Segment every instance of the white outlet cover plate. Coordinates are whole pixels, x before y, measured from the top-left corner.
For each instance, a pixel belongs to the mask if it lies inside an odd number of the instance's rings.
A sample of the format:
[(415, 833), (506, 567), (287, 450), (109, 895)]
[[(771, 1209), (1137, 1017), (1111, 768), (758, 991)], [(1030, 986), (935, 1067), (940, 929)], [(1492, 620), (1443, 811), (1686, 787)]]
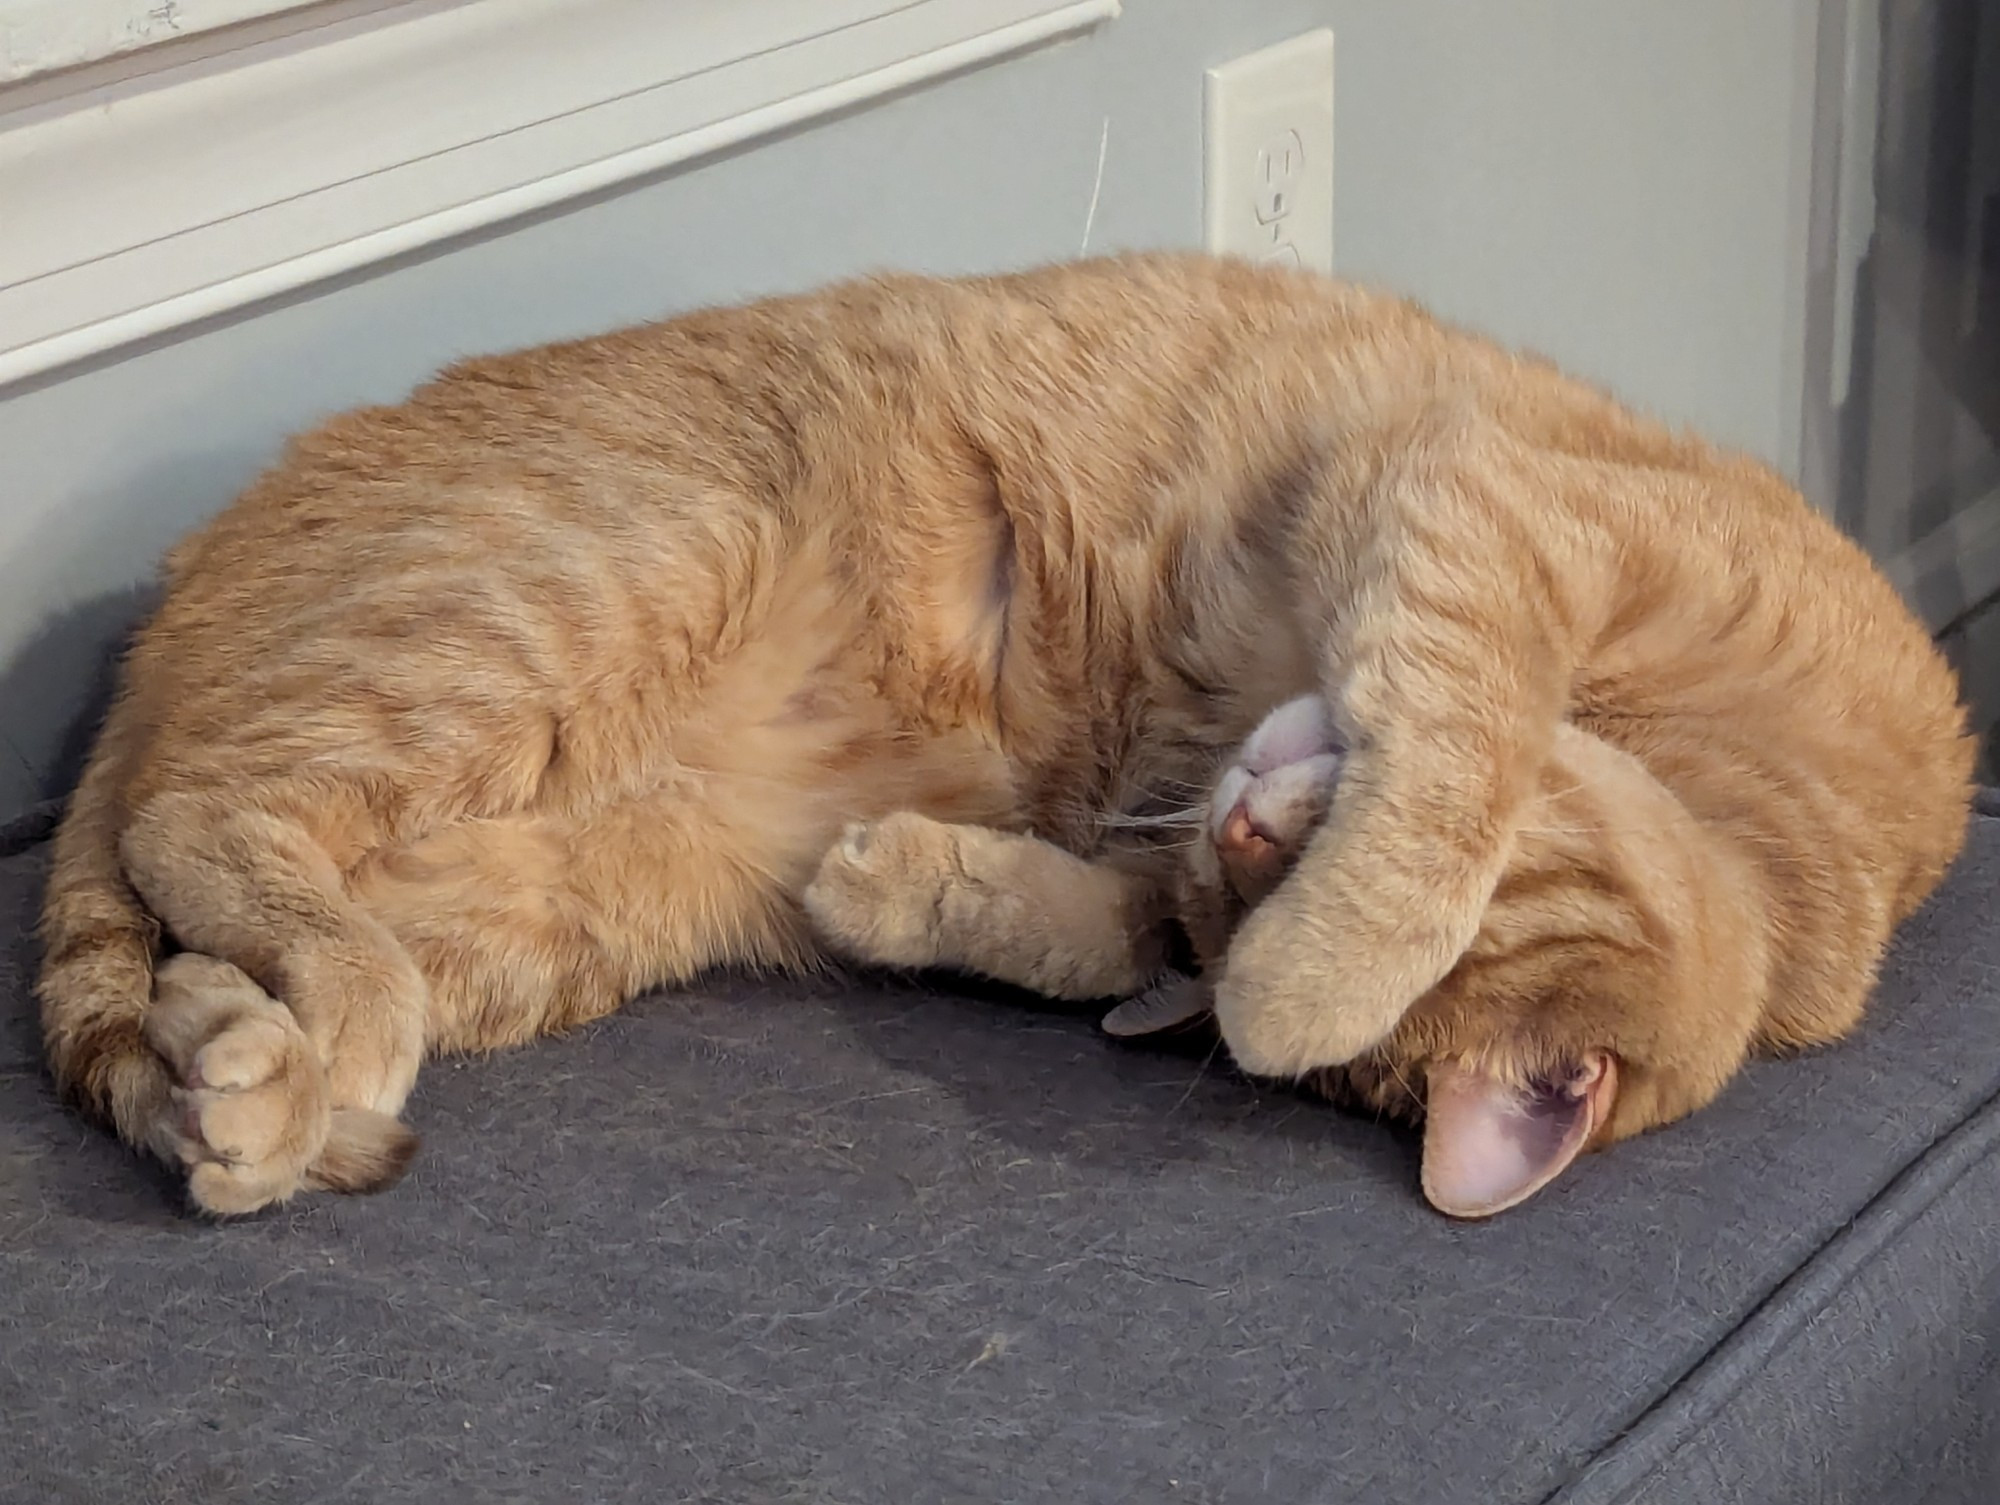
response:
[(1333, 268), (1334, 35), (1323, 28), (1206, 70), (1204, 109), (1204, 245), (1213, 252), (1331, 272)]

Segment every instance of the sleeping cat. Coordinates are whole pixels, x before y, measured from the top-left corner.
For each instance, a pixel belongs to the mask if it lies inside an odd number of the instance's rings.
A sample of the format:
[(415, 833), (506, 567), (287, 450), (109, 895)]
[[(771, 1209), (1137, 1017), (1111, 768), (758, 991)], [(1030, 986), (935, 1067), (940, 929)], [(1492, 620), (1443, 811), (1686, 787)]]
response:
[(1870, 562), (1769, 470), (1653, 424), (1546, 366), (1445, 327), (1410, 305), (1327, 279), (1189, 256), (1138, 256), (965, 281), (883, 278), (458, 366), (396, 406), (349, 413), (294, 441), (276, 467), (168, 558), (165, 602), (140, 635), (54, 849), (39, 992), (53, 1074), (89, 1110), (184, 1171), (199, 1208), (240, 1214), (312, 1186), (360, 1190), (394, 1179), (415, 1146), (398, 1117), (425, 1054), (519, 1044), (716, 965), (805, 968), (831, 952), (894, 965), (963, 965), (1076, 999), (1135, 994), (1161, 975), (1179, 861), (1173, 803), (1205, 788), (1269, 707), (1319, 691), (1343, 753), (1332, 804), (1281, 882), (1237, 923), (1213, 982), (1218, 1027), (1245, 1069), (1281, 1077), (1426, 1059), (1433, 1115), (1462, 1072), (1567, 1084), (1583, 1047), (1617, 1062), (1601, 1135), (1677, 1116), (1711, 1095), (1749, 1046), (1833, 1040), (1855, 1023), (1891, 929), (1935, 884), (1961, 844), (1971, 759), (1951, 672)]

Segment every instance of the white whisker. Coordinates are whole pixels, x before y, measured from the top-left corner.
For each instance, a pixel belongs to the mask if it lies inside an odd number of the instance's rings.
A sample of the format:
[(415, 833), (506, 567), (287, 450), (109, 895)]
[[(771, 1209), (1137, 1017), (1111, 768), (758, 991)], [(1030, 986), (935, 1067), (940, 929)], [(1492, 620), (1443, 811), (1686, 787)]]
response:
[(1186, 809), (1149, 815), (1132, 814), (1117, 812), (1102, 812), (1096, 817), (1103, 825), (1137, 829), (1166, 828), (1183, 828), (1197, 826), (1205, 822), (1207, 811), (1200, 809)]

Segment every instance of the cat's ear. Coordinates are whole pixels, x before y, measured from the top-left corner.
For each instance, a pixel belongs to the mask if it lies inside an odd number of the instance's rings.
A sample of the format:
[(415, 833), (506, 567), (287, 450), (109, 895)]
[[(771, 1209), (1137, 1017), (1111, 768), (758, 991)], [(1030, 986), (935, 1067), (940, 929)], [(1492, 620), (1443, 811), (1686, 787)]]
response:
[(1459, 1218), (1483, 1218), (1517, 1205), (1561, 1175), (1608, 1118), (1617, 1090), (1616, 1060), (1607, 1052), (1589, 1051), (1564, 1080), (1521, 1090), (1477, 1070), (1456, 1064), (1436, 1063), (1428, 1070), (1421, 1184), (1427, 1200), (1440, 1212)]

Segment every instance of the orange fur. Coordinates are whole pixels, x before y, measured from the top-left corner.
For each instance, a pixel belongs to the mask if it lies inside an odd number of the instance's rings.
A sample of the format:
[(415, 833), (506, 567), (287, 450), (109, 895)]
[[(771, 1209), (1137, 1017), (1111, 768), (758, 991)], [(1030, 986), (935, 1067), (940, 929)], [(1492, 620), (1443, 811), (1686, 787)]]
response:
[[(965, 281), (880, 279), (456, 367), (399, 406), (350, 413), (295, 441), (280, 464), (169, 558), (167, 600), (143, 633), (56, 846), (40, 992), (56, 1078), (127, 1137), (189, 1168), (196, 1201), (219, 1212), (394, 1174), (408, 1150), (380, 1125), (400, 1110), (424, 1051), (506, 1045), (605, 1013), (636, 991), (720, 964), (806, 967), (827, 947), (867, 956), (891, 908), (938, 921), (913, 953), (1072, 990), (1143, 982), (1172, 851), (1116, 823), (1204, 782), (1267, 707), (1309, 687), (1332, 693), (1352, 756), (1332, 813), (1289, 878), (1241, 926), (1217, 995), (1224, 1034), (1246, 1067), (1290, 1076), (1367, 1055), (1502, 921), (1566, 715), (1645, 769), (1675, 822), (1726, 839), (1768, 923), (1763, 1034), (1802, 1043), (1850, 1026), (1891, 926), (1935, 883), (1960, 843), (1970, 757), (1949, 671), (1868, 561), (1766, 470), (1650, 424), (1550, 369), (1440, 326), (1412, 306), (1322, 279), (1162, 255)], [(1097, 896), (1008, 949), (981, 917), (1022, 916), (1021, 874), (1043, 898)], [(197, 1062), (171, 1039), (237, 1063), (238, 1077), (196, 1087)], [(153, 978), (169, 950), (215, 959), (216, 974)], [(841, 834), (900, 810), (900, 847)]]

